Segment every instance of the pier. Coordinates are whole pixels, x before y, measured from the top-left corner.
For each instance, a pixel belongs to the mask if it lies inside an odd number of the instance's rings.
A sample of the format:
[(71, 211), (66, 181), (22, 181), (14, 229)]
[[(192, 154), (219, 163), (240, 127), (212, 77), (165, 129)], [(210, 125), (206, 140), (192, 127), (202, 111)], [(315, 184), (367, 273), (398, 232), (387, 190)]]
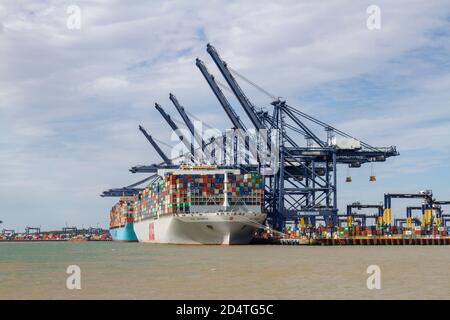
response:
[(41, 229), (37, 227), (29, 227), (27, 226), (24, 233), (16, 233), (15, 230), (11, 230), (3, 229), (0, 234), (0, 242), (19, 242), (39, 241), (54, 242), (68, 241), (73, 242), (96, 241), (112, 241), (108, 230), (99, 228), (78, 229), (75, 227), (65, 227), (60, 230), (46, 231), (41, 231)]
[(450, 245), (450, 237), (440, 238), (393, 238), (387, 237), (385, 238), (355, 238), (333, 239), (314, 239), (317, 245), (329, 246), (356, 245), (374, 245), (372, 246), (381, 245), (390, 245), (388, 246), (397, 245)]

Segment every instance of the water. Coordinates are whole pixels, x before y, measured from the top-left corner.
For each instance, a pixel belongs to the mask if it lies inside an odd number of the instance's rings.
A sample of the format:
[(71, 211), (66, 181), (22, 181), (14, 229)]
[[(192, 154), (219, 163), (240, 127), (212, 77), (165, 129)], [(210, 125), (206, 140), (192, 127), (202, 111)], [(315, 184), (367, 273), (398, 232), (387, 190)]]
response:
[[(363, 247), (357, 246), (337, 247), (273, 246), (190, 246), (134, 244), (103, 242), (72, 243), (0, 243), (0, 299), (198, 299), (370, 299), (374, 298), (393, 299), (450, 299), (450, 246), (409, 246)], [(66, 285), (66, 268), (70, 265), (78, 265), (81, 269), (81, 290), (67, 290)], [(369, 265), (378, 265), (381, 269), (381, 290), (368, 290), (366, 284), (368, 275), (365, 271)]]

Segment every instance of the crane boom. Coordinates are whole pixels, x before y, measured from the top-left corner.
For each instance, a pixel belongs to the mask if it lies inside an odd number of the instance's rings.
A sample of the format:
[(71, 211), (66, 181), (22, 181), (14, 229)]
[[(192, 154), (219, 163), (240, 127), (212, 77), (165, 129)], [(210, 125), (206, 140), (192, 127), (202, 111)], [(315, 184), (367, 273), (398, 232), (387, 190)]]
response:
[[(206, 67), (203, 62), (197, 58), (196, 63), (197, 67), (199, 68), (205, 79), (208, 83), (213, 92), (219, 101), (228, 117), (233, 125), (233, 129), (238, 129), (240, 137), (244, 140), (246, 150), (250, 150), (248, 142), (243, 135), (247, 130), (247, 129), (237, 114), (224, 95), (222, 91), (217, 84), (214, 78), (214, 76), (209, 73)], [(259, 156), (253, 151), (251, 151), (253, 157), (259, 161)]]
[[(324, 147), (326, 146), (325, 142), (324, 142), (319, 138), (299, 119), (293, 115), (291, 111), (287, 108), (284, 108), (284, 110), (289, 117), (305, 132), (307, 136), (313, 139), (320, 147)], [(283, 104), (283, 108), (285, 105), (286, 104)]]
[(154, 140), (146, 131), (141, 125), (139, 125), (139, 129), (147, 139), (165, 163), (170, 164), (171, 164), (171, 161), (165, 154)]
[(189, 130), (194, 138), (201, 147), (202, 151), (203, 150), (205, 146), (205, 142), (204, 141), (199, 134), (199, 133), (196, 134), (194, 126), (192, 122), (186, 113), (183, 106), (180, 105), (176, 97), (176, 96), (171, 93), (170, 92), (169, 97), (169, 98), (172, 102), (176, 108), (183, 120)]
[(222, 91), (215, 81), (214, 76), (209, 73), (206, 67), (203, 62), (197, 58), (196, 63), (197, 67), (199, 68), (205, 79), (208, 83), (210, 87), (222, 106), (225, 112), (231, 121), (235, 129), (240, 129), (246, 132), (246, 128), (224, 95)]
[(215, 48), (211, 45), (207, 43), (207, 51), (210, 55), (219, 69), (238, 100), (246, 113), (250, 119), (255, 128), (259, 130), (265, 128), (264, 125), (258, 116), (254, 107), (241, 89), (233, 76), (228, 68), (226, 63), (221, 59)]
[(151, 184), (159, 178), (157, 174), (154, 174), (144, 179), (134, 183), (128, 186), (120, 188), (115, 188), (104, 191), (101, 195), (101, 197), (121, 197), (132, 196), (139, 193), (141, 191), (145, 189), (143, 188), (135, 188), (138, 186), (150, 180), (149, 184)]
[(433, 203), (433, 204), (440, 205), (450, 205), (450, 201), (438, 201), (434, 200)]
[(111, 189), (104, 191), (103, 192), (100, 196), (103, 197), (130, 197), (135, 195), (145, 189), (142, 188), (114, 188), (116, 189)]
[(378, 211), (378, 216), (382, 216), (383, 212), (383, 205), (373, 204), (368, 204), (355, 203), (347, 205), (347, 215), (352, 215), (352, 209), (357, 209), (359, 210), (364, 208), (369, 209), (377, 209)]
[(191, 121), (188, 117), (184, 110), (184, 107), (181, 106), (178, 101), (176, 97), (176, 96), (171, 93), (169, 93), (169, 98), (172, 102), (181, 116), (187, 127), (192, 134), (194, 134), (194, 127)]
[(175, 132), (186, 147), (189, 152), (193, 155), (194, 155), (194, 148), (193, 146), (188, 140), (181, 132), (178, 127), (171, 118), (158, 103), (155, 103), (155, 107), (166, 121), (174, 132)]

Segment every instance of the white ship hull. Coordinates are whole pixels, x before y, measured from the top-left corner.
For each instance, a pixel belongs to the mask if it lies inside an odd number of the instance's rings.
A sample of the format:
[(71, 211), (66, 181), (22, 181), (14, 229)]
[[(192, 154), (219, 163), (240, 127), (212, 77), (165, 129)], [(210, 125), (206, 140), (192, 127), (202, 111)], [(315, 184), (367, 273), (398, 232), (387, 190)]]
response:
[(134, 225), (134, 229), (139, 242), (152, 243), (179, 244), (248, 244), (252, 239), (256, 230), (260, 227), (266, 217), (266, 213), (236, 212), (209, 212), (207, 213), (192, 213), (168, 215), (170, 214), (163, 215), (158, 218), (150, 218), (140, 221), (135, 221)]

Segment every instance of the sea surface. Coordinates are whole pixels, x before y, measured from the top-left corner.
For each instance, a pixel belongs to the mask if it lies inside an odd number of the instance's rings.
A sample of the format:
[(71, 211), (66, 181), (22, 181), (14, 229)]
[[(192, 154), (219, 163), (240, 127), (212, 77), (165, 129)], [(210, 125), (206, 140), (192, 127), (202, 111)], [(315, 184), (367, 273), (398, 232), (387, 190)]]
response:
[[(51, 243), (47, 242), (18, 243), (0, 243), (0, 299), (319, 299), (450, 299), (450, 246), (360, 246), (324, 247), (259, 245), (237, 246), (192, 246), (102, 242), (70, 243)], [(67, 290), (66, 281), (69, 276), (66, 272), (69, 265), (78, 265), (81, 271), (81, 289)], [(381, 274), (381, 289), (367, 289), (367, 268), (371, 265), (379, 266)]]

